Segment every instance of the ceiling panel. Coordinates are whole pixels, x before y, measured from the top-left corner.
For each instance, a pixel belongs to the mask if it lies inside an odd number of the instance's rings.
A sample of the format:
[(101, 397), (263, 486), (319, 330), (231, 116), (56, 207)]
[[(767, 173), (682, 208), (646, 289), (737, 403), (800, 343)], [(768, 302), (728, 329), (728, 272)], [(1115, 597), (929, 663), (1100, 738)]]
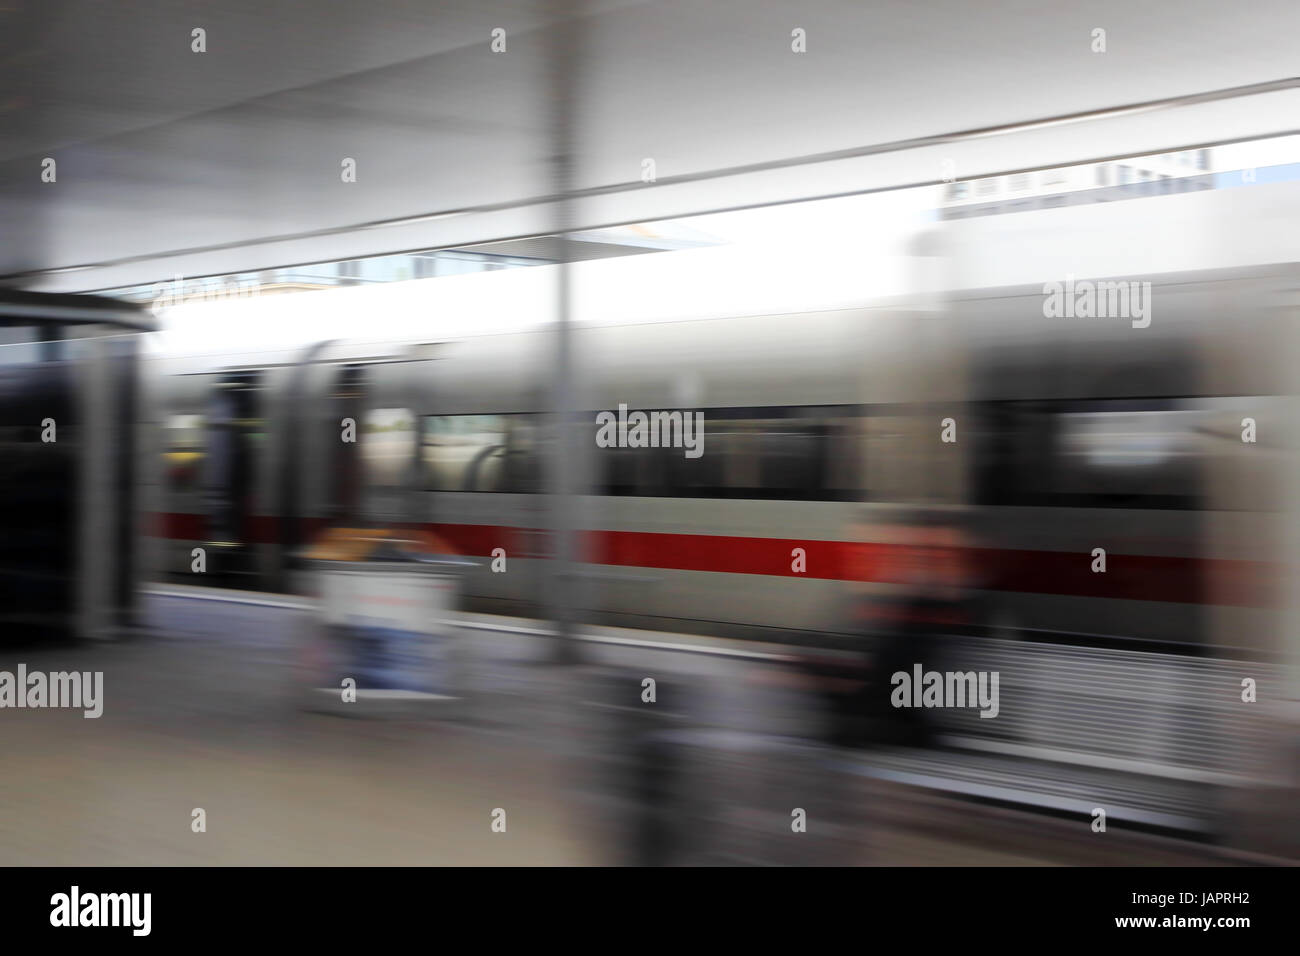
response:
[[(573, 186), (588, 191), (566, 210), (573, 228), (936, 179), (940, 161), (951, 160), (960, 176), (1283, 131), (1299, 125), (1295, 87), (1244, 100), (1200, 104), (806, 166), (789, 164), (839, 151), (1287, 79), (1297, 74), (1299, 5), (1271, 0), (1238, 7), (1196, 0), (1049, 6), (1037, 3), (893, 2), (710, 0), (585, 3), (382, 0), (360, 4), (261, 2), (104, 4), (48, 0), (0, 9), (0, 273), (10, 285), (71, 290), (135, 284), (179, 273), (193, 276), (547, 233), (558, 222), (554, 173), (555, 69), (572, 71)], [(207, 53), (190, 52), (190, 30), (207, 29)], [(488, 49), (493, 27), (506, 29), (506, 53)], [(45, 157), (57, 160), (57, 183), (40, 181)], [(357, 183), (341, 182), (343, 158), (356, 160)], [(807, 53), (790, 51), (794, 28), (806, 30)], [(1095, 28), (1106, 30), (1106, 53), (1092, 52)], [(645, 159), (654, 159), (657, 182), (640, 181)]]

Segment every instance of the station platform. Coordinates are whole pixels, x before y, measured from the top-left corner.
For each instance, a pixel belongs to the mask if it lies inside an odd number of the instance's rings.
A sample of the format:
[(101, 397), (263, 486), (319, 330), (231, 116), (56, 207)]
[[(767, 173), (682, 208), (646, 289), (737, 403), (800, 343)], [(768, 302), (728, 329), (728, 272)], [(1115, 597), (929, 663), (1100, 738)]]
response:
[[(104, 671), (104, 715), (86, 720), (79, 711), (10, 712), (0, 793), (0, 865), (566, 865), (638, 863), (908, 865), (1229, 865), (1270, 861), (1218, 847), (1191, 826), (1115, 827), (1097, 835), (1072, 801), (1067, 770), (1004, 755), (836, 749), (817, 742), (816, 715), (790, 666), (788, 649), (708, 637), (606, 628), (583, 634), (580, 665), (553, 666), (549, 627), (538, 621), (465, 614), (456, 621), (465, 651), (463, 707), (381, 719), (346, 719), (298, 707), (297, 647), (314, 620), (309, 603), (286, 596), (159, 586), (147, 592), (148, 629), (133, 641), (5, 649), (32, 669)], [(1175, 816), (1203, 796), (1160, 792), (1095, 768), (1100, 787), (1137, 789), (1157, 812)], [(657, 680), (656, 704), (641, 701), (643, 678)], [(806, 810), (807, 832), (791, 832), (792, 809)], [(193, 809), (205, 810), (206, 833), (191, 830)], [(497, 808), (506, 810), (506, 832), (490, 827)]]

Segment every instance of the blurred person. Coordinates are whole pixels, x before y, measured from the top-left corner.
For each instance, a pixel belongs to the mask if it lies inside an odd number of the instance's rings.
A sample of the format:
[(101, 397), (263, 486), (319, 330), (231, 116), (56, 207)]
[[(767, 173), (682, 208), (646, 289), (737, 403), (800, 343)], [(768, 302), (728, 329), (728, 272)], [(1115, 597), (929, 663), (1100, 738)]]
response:
[(935, 725), (929, 708), (893, 707), (894, 673), (912, 674), (914, 666), (920, 664), (923, 671), (943, 670), (948, 653), (948, 637), (968, 631), (976, 622), (977, 612), (968, 596), (966, 560), (968, 541), (956, 516), (940, 511), (920, 511), (907, 516), (902, 545), (895, 551), (898, 593), (890, 600), (876, 602), (865, 610), (864, 629), (875, 636), (877, 649), (869, 681), (869, 712), (878, 717), (877, 738), (880, 742), (916, 746), (934, 746)]
[(820, 666), (815, 678), (827, 705), (830, 743), (841, 746), (883, 744), (934, 746), (934, 726), (926, 708), (895, 708), (891, 701), (894, 673), (911, 673), (917, 663), (925, 670), (940, 670), (947, 652), (946, 637), (969, 632), (979, 623), (980, 611), (970, 595), (969, 541), (958, 517), (936, 509), (902, 512), (883, 522), (869, 513), (854, 523), (850, 573), (854, 644), (836, 667)]

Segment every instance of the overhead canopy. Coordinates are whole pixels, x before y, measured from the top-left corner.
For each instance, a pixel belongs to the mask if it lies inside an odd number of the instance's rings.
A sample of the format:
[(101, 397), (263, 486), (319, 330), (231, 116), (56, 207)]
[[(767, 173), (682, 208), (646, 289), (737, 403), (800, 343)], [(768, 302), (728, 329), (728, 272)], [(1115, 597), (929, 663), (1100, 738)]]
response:
[[(46, 0), (0, 11), (0, 281), (25, 287), (73, 291), (532, 236), (556, 232), (556, 64), (571, 71), (575, 198), (565, 227), (582, 229), (753, 204), (934, 181), (950, 170), (959, 178), (1294, 131), (1299, 113), (1294, 0), (1228, 5), (1208, 0), (1103, 0), (1084, 6), (950, 0), (853, 3), (842, 0), (593, 0), (583, 3), (374, 0), (350, 5), (248, 0), (197, 5), (151, 0), (109, 5), (95, 0)], [(1076, 115), (1158, 100), (1152, 107), (1088, 118)], [(806, 31), (806, 53), (791, 51), (795, 29)], [(505, 52), (490, 48), (496, 28), (505, 30)], [(41, 180), (46, 158), (55, 160), (56, 181)], [(1075, 117), (1068, 122), (1004, 129), (1056, 117)], [(356, 183), (342, 181), (347, 159), (355, 161)], [(206, 52), (194, 52), (194, 29), (202, 29)], [(1097, 29), (1105, 30), (1105, 52), (1094, 52)]]
[(88, 325), (110, 325), (136, 331), (150, 331), (157, 328), (157, 324), (144, 310), (119, 300), (102, 296), (75, 295), (63, 293), (36, 293), (19, 290), (0, 290), (0, 326), (28, 326), (48, 323), (65, 326)]

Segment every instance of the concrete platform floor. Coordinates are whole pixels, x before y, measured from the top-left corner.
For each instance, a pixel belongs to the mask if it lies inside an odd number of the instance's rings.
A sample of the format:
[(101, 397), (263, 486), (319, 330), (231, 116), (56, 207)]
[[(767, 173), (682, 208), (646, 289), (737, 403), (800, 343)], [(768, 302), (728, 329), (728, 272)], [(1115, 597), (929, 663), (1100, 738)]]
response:
[[(799, 691), (771, 663), (622, 644), (589, 646), (584, 667), (557, 667), (543, 663), (549, 645), (535, 636), (478, 630), (464, 639), (463, 703), (418, 715), (354, 719), (302, 710), (301, 644), (311, 636), (311, 616), (298, 610), (155, 596), (148, 601), (152, 632), (128, 641), (70, 647), (0, 648), (0, 669), (104, 671), (104, 716), (85, 720), (79, 710), (0, 710), (0, 865), (580, 865), (634, 862), (645, 835), (644, 776), (620, 735), (640, 722), (640, 674), (656, 675), (664, 692), (663, 726), (673, 733), (673, 712), (688, 711), (740, 741), (723, 759), (706, 754), (689, 772), (673, 769), (654, 820), (678, 835), (675, 862), (906, 865), (1187, 865), (1237, 862), (1206, 845), (1118, 830), (1095, 835), (1084, 822), (976, 804), (907, 786), (822, 772), (817, 749), (795, 744), (792, 758), (745, 752), (754, 740), (798, 741), (811, 718)], [(808, 833), (790, 832), (790, 807), (808, 809)], [(193, 809), (206, 811), (206, 833), (191, 831)], [(506, 833), (490, 829), (495, 808), (506, 810)], [(678, 646), (691, 638), (658, 635)]]

